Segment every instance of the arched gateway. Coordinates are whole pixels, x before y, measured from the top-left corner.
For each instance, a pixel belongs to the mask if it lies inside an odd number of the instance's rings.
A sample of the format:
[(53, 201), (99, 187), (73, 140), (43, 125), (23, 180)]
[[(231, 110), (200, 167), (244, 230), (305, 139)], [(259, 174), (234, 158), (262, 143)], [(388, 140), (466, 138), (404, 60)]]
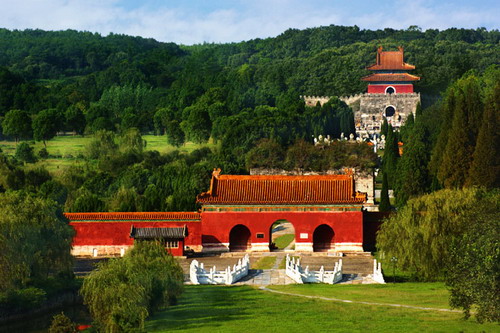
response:
[[(214, 170), (209, 191), (199, 195), (196, 200), (201, 206), (201, 211), (204, 239), (203, 252), (217, 252), (244, 248), (253, 251), (272, 251), (278, 249), (273, 224), (278, 221), (293, 221), (293, 232), (288, 233), (287, 238), (294, 238), (294, 249), (299, 252), (326, 251), (333, 249), (333, 228), (338, 239), (335, 243), (335, 250), (344, 252), (349, 251), (363, 251), (363, 215), (362, 208), (366, 200), (366, 194), (355, 191), (353, 174), (349, 171), (345, 174), (298, 176), (270, 175), (220, 175), (220, 170)], [(249, 232), (240, 228), (236, 229), (235, 225), (245, 225)], [(320, 227), (314, 238), (314, 227), (324, 225)], [(231, 231), (230, 239), (227, 240), (228, 231)], [(250, 244), (245, 243), (248, 235)]]
[(240, 252), (249, 250), (251, 244), (250, 239), (251, 234), (249, 229), (243, 225), (237, 225), (231, 229), (229, 236), (229, 250), (233, 252)]
[[(260, 251), (270, 252), (270, 245), (278, 239), (271, 226), (276, 222), (290, 221), (294, 224), (286, 227), (290, 231), (282, 233), (289, 238), (295, 238), (294, 250), (300, 252), (327, 251), (333, 249), (340, 252), (363, 251), (363, 205), (367, 199), (366, 194), (355, 191), (353, 174), (297, 176), (271, 175), (254, 176), (250, 175), (220, 175), (220, 170), (214, 170), (209, 191), (197, 196), (197, 202), (200, 206), (200, 211), (194, 212), (65, 213), (77, 233), (73, 239), (73, 254), (86, 256), (119, 255), (132, 246), (137, 238), (161, 238), (169, 241), (169, 251), (176, 255), (184, 255), (191, 252)], [(292, 246), (281, 245), (283, 249), (290, 250)]]
[(330, 250), (334, 249), (334, 230), (329, 226), (324, 224), (319, 226), (314, 230), (313, 237), (313, 252), (326, 252)]

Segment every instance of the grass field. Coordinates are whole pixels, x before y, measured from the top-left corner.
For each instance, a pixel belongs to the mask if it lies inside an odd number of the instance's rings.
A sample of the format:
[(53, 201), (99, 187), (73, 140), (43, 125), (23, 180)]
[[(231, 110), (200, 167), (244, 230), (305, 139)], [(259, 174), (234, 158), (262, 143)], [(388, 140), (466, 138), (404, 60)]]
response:
[[(146, 324), (146, 331), (151, 332), (313, 332), (498, 332), (498, 324), (477, 324), (475, 320), (463, 321), (460, 313), (451, 313), (358, 304), (344, 303), (275, 294), (246, 286), (186, 286), (185, 292), (177, 305), (152, 316)], [(372, 286), (368, 285), (337, 286), (321, 285), (274, 286), (273, 289), (306, 294), (348, 298), (370, 299), (379, 302), (396, 303), (434, 307), (447, 307), (447, 293), (443, 284), (429, 283)]]
[[(52, 158), (38, 161), (36, 165), (42, 165), (47, 168), (50, 172), (54, 172), (67, 166), (82, 163), (85, 152), (86, 146), (92, 138), (91, 136), (81, 137), (83, 136), (58, 136), (47, 142), (47, 150)], [(191, 152), (196, 149), (204, 147), (213, 147), (213, 144), (197, 144), (189, 142), (178, 148), (167, 143), (165, 136), (145, 135), (141, 137), (146, 141), (146, 150), (156, 150), (163, 154), (171, 152), (178, 149), (182, 152)], [(0, 141), (0, 149), (6, 154), (14, 155), (17, 144), (13, 141)], [(35, 153), (38, 157), (38, 152), (44, 147), (42, 142), (27, 141), (34, 148)]]
[(295, 235), (293, 234), (284, 234), (274, 239), (274, 242), (277, 248), (279, 249), (283, 249), (287, 247), (294, 239)]
[(252, 269), (272, 269), (276, 261), (276, 256), (267, 256), (261, 258), (256, 262), (252, 265)]

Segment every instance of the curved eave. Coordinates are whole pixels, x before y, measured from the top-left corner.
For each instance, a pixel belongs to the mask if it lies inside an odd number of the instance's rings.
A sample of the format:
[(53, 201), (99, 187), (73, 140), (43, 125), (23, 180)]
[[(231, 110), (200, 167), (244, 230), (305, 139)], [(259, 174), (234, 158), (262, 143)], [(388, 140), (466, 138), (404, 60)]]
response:
[(240, 206), (251, 205), (267, 206), (278, 205), (288, 206), (307, 205), (346, 205), (344, 204), (361, 205), (367, 201), (363, 199), (354, 199), (352, 200), (341, 201), (331, 202), (323, 202), (315, 201), (317, 202), (299, 201), (273, 202), (265, 201), (228, 201), (206, 200), (199, 200), (198, 203), (205, 205), (236, 205)]
[(125, 221), (197, 221), (201, 219), (200, 214), (195, 212), (98, 212), (96, 213), (64, 213), (64, 216), (71, 221), (116, 221), (118, 220)]
[(405, 63), (401, 66), (386, 66), (374, 64), (365, 68), (368, 70), (414, 70), (416, 66), (408, 64)]
[(383, 75), (383, 76), (375, 74), (372, 74), (361, 78), (362, 81), (369, 82), (408, 82), (419, 81), (420, 77), (408, 74), (404, 75), (405, 76), (400, 75), (396, 76)]

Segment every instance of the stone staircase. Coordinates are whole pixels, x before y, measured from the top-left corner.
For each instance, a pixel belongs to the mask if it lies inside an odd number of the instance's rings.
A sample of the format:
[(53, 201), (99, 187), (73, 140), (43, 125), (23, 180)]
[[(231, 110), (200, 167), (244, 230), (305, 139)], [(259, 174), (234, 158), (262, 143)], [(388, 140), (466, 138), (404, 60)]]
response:
[[(334, 256), (330, 253), (290, 253), (291, 256), (301, 257), (301, 267), (309, 266), (309, 270), (319, 270), (322, 265), (327, 270), (332, 270), (336, 262), (341, 258), (343, 262), (343, 278), (340, 284), (365, 284), (374, 282), (367, 276), (373, 273), (373, 257), (368, 253), (348, 253), (342, 257)], [(273, 285), (283, 285), (295, 283), (286, 274), (284, 269), (279, 269), (280, 263), (284, 260), (286, 253), (282, 251), (276, 252), (250, 253), (250, 267), (261, 258), (267, 256), (276, 256), (276, 261), (272, 269), (250, 269), (248, 276), (235, 283), (235, 285), (256, 285), (260, 286)], [(206, 256), (195, 259), (204, 264), (207, 269), (215, 265), (218, 270), (224, 269), (237, 263), (246, 253), (244, 252), (230, 252), (219, 255)], [(188, 258), (186, 259), (178, 259), (185, 274), (185, 281), (189, 282), (189, 268), (190, 262), (195, 258)]]

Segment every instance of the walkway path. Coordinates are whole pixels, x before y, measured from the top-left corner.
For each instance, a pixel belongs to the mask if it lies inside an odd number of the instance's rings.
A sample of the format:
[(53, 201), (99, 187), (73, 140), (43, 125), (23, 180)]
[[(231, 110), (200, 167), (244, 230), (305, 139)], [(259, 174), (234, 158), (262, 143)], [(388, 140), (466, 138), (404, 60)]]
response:
[(314, 299), (318, 299), (327, 301), (331, 301), (347, 303), (362, 304), (368, 305), (383, 306), (397, 307), (402, 308), (406, 308), (420, 310), (426, 310), (446, 312), (461, 313), (463, 312), (461, 310), (457, 310), (437, 308), (423, 307), (400, 304), (381, 303), (360, 301), (345, 300), (341, 299), (318, 296), (306, 295), (284, 292), (270, 289), (262, 285), (259, 289), (265, 291), (284, 295), (302, 297)]
[(266, 269), (264, 270), (250, 270), (249, 275), (243, 278), (233, 285), (255, 285), (259, 286), (276, 285), (283, 285), (296, 283), (287, 276), (284, 269)]

